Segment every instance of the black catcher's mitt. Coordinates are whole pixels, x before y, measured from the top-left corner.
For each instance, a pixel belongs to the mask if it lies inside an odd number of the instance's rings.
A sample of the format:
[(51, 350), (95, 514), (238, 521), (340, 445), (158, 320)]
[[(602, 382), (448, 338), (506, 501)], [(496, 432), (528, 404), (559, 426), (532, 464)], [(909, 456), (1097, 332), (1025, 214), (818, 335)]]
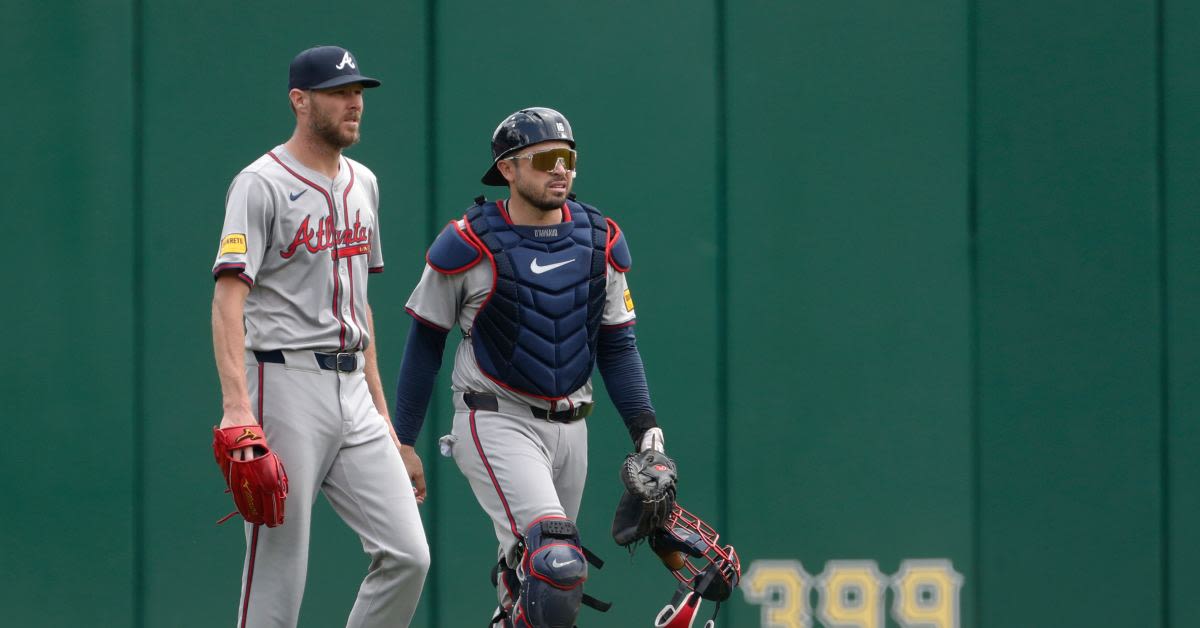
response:
[(662, 525), (670, 514), (675, 503), (677, 472), (675, 462), (662, 452), (650, 448), (641, 452), (628, 455), (621, 468), (620, 476), (625, 488), (616, 510), (612, 528), (612, 535), (617, 544), (627, 547), (645, 538)]

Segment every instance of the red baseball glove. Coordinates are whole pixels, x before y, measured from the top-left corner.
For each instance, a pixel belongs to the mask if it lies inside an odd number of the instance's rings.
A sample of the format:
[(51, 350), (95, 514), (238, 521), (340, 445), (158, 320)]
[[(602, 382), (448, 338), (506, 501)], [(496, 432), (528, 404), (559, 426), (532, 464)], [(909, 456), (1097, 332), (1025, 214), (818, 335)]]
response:
[[(275, 527), (283, 523), (285, 501), (288, 491), (288, 480), (281, 461), (277, 455), (268, 448), (261, 425), (214, 428), (213, 448), (215, 459), (226, 481), (227, 491), (232, 494), (237, 510), (217, 522), (222, 523), (239, 512), (247, 522)], [(232, 451), (252, 446), (252, 458), (245, 460), (238, 460), (232, 457)]]

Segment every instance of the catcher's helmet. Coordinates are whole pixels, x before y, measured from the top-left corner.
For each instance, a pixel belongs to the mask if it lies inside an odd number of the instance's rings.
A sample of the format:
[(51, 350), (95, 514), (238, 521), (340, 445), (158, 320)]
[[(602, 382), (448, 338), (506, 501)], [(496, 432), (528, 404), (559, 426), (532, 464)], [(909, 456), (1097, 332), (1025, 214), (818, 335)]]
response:
[(566, 141), (573, 149), (575, 145), (570, 124), (562, 114), (553, 109), (542, 107), (530, 107), (513, 113), (502, 121), (494, 131), (491, 142), (493, 158), (493, 163), (481, 180), (485, 185), (506, 186), (507, 182), (496, 166), (501, 159), (522, 148), (545, 141), (558, 140)]

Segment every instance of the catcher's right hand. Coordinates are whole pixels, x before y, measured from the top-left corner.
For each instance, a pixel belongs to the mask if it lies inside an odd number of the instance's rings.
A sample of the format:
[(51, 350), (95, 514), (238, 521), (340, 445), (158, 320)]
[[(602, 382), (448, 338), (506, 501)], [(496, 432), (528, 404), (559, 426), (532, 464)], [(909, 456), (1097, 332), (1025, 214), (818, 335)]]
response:
[(413, 487), (415, 498), (418, 504), (422, 504), (426, 498), (427, 490), (425, 475), (423, 469), (423, 464), (420, 457), (412, 445), (405, 445), (401, 444), (399, 450), (401, 457)]
[[(215, 459), (226, 481), (227, 491), (232, 494), (237, 510), (247, 522), (275, 527), (283, 523), (285, 501), (288, 491), (288, 480), (281, 461), (275, 453), (268, 448), (261, 425), (246, 425), (223, 428), (213, 427), (214, 436), (213, 447)], [(243, 459), (236, 458), (232, 452), (251, 447), (252, 453)], [(217, 523), (222, 523), (235, 513), (231, 514)]]
[(617, 545), (628, 546), (646, 537), (663, 524), (675, 504), (677, 471), (674, 461), (657, 449), (649, 448), (626, 457), (621, 470), (621, 479), (625, 487), (614, 517), (612, 534)]

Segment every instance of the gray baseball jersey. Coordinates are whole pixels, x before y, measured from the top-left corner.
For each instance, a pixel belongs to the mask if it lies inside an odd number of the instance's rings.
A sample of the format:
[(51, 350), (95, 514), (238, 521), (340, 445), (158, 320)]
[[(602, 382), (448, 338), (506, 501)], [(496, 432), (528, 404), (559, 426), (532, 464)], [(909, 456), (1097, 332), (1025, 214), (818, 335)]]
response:
[(332, 180), (304, 166), (279, 146), (244, 169), (234, 180), (227, 194), (225, 223), (213, 273), (236, 270), (244, 281), (253, 286), (245, 304), (246, 348), (255, 350), (308, 349), (323, 351), (361, 350), (369, 344), (366, 313), (367, 274), (383, 271), (377, 211), (379, 193), (375, 175), (363, 165), (343, 156), (341, 172)]
[[(252, 410), (288, 474), (290, 489), (283, 525), (271, 528), (246, 524), (247, 547), (238, 612), (238, 627), (296, 627), (306, 575), (312, 504), (321, 490), (339, 515), (359, 536), (372, 561), (348, 620), (347, 627), (407, 626), (416, 608), (429, 564), (428, 547), (409, 479), (385, 418), (376, 410), (363, 370), (363, 348), (368, 347), (367, 274), (383, 270), (378, 227), (378, 190), (375, 176), (364, 166), (343, 156), (338, 175), (332, 180), (303, 166), (280, 146), (247, 167), (234, 180), (227, 195), (226, 216), (213, 274), (234, 273), (251, 287), (244, 306), (247, 384)], [(329, 362), (330, 351), (345, 355)]]

